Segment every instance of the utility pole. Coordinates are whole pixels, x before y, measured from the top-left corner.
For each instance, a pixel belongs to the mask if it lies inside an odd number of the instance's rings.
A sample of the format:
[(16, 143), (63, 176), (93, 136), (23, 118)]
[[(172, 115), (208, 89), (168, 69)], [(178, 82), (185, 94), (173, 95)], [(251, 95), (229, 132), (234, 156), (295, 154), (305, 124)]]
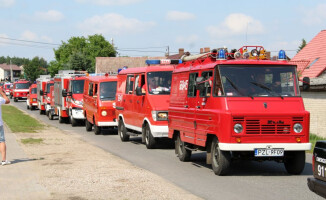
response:
[(12, 68), (11, 59), (10, 60), (10, 81), (13, 82), (13, 72)]

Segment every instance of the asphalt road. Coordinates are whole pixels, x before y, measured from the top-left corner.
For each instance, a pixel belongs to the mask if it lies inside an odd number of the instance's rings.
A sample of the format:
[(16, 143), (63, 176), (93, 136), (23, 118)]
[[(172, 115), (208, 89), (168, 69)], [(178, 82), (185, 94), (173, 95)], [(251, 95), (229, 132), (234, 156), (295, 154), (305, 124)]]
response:
[[(31, 115), (46, 123), (66, 131), (71, 134), (77, 134), (82, 137), (85, 141), (99, 147), (132, 163), (137, 166), (150, 171), (160, 176), (186, 190), (204, 199), (234, 199), (251, 200), (256, 199), (273, 200), (277, 199), (296, 200), (302, 199), (306, 200), (317, 199), (323, 199), (309, 190), (307, 183), (307, 178), (312, 176), (312, 166), (311, 162), (312, 158), (311, 154), (307, 154), (305, 169), (301, 175), (291, 175), (287, 174), (283, 164), (270, 161), (263, 162), (245, 161), (232, 163), (231, 175), (227, 176), (216, 176), (213, 172), (210, 165), (206, 165), (205, 160), (205, 153), (201, 152), (193, 152), (192, 158), (190, 162), (182, 162), (175, 156), (173, 145), (166, 145), (157, 149), (149, 150), (141, 142), (141, 137), (131, 137), (131, 142), (121, 142), (119, 136), (109, 131), (106, 132), (102, 135), (96, 135), (92, 132), (86, 132), (84, 126), (73, 127), (69, 124), (59, 124), (57, 119), (51, 121), (44, 115), (40, 115), (38, 110), (31, 111), (26, 109), (26, 105), (25, 101), (15, 102), (11, 101), (14, 106), (26, 111)], [(80, 151), (87, 151), (85, 148)], [(135, 185), (129, 187), (138, 187)]]

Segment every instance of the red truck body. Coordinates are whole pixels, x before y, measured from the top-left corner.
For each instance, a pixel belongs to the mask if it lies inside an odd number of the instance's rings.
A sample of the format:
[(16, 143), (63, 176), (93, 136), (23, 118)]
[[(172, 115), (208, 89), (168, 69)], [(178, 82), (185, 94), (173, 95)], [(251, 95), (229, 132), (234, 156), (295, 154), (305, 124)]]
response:
[[(172, 84), (169, 109), (169, 138), (175, 139), (175, 150), (180, 160), (185, 161), (189, 160), (192, 150), (202, 150), (207, 152), (206, 162), (211, 165), (216, 175), (222, 175), (227, 173), (231, 159), (273, 160), (284, 162), (286, 170), (292, 174), (300, 174), (305, 166), (305, 151), (311, 148), (309, 141), (309, 112), (306, 111), (300, 94), (296, 66), (290, 64), (286, 61), (275, 61), (255, 59), (234, 59), (223, 57), (223, 51), (219, 53), (209, 53), (196, 59), (185, 62), (176, 66), (172, 76)], [(264, 78), (263, 82), (256, 81), (259, 76)]]
[(27, 95), (29, 91), (29, 87), (30, 85), (29, 81), (24, 80), (20, 80), (13, 83), (13, 97), (15, 102), (16, 102), (21, 99), (27, 99)]
[(117, 84), (117, 76), (112, 76), (106, 75), (104, 76), (87, 76), (85, 80), (84, 88), (83, 101), (83, 106), (84, 114), (86, 119), (85, 124), (86, 122), (86, 130), (91, 131), (94, 125), (94, 131), (96, 135), (101, 133), (102, 129), (112, 128), (110, 129), (117, 127), (117, 122), (115, 112), (115, 103)]
[(14, 84), (10, 83), (5, 83), (3, 86), (3, 91), (8, 97), (10, 94), (10, 87)]
[(27, 109), (29, 109), (33, 110), (37, 108), (38, 107), (37, 96), (37, 84), (32, 84), (29, 88), (29, 92), (27, 96), (26, 105), (27, 103)]
[(135, 135), (142, 134), (142, 140), (148, 149), (154, 148), (159, 138), (167, 138), (168, 134), (168, 108), (170, 95), (171, 78), (172, 72), (174, 68), (173, 65), (155, 65), (146, 67), (125, 69), (119, 72), (118, 77), (116, 113), (118, 121), (118, 132), (122, 141), (128, 141), (131, 135)]
[(40, 114), (42, 114), (46, 113), (47, 97), (46, 99), (47, 93), (47, 83), (51, 80), (51, 76), (49, 75), (40, 75), (40, 76), (37, 80), (36, 78), (37, 90), (37, 94), (38, 108), (40, 112)]

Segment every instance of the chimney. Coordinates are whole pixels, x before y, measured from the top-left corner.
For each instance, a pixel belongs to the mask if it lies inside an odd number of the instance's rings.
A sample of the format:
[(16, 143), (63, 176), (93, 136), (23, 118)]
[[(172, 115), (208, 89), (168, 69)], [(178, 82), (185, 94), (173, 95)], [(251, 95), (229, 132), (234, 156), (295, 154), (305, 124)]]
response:
[(179, 56), (185, 55), (184, 54), (184, 48), (179, 48)]
[(210, 52), (210, 48), (209, 47), (205, 47), (204, 50), (203, 54), (204, 53)]
[(203, 50), (203, 48), (200, 48), (200, 54), (204, 53)]

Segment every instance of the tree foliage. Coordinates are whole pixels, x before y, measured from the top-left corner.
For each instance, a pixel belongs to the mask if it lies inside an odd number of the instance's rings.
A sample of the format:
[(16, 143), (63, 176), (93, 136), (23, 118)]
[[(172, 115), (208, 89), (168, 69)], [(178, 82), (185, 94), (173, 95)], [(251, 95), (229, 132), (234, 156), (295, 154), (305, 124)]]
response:
[(1, 56), (0, 59), (0, 64), (4, 64), (5, 63), (9, 65), (11, 60), (11, 64), (18, 65), (16, 66), (21, 66), (26, 64), (30, 62), (30, 59), (26, 58), (12, 57), (6, 56), (8, 57)]
[(307, 43), (306, 43), (305, 39), (302, 39), (302, 41), (299, 47), (298, 48), (297, 53), (305, 47)]
[(96, 35), (88, 36), (87, 38), (83, 37), (72, 37), (66, 42), (62, 42), (58, 49), (54, 49), (55, 56), (56, 60), (55, 62), (50, 62), (49, 70), (52, 75), (63, 69), (80, 70), (91, 72), (95, 72), (95, 57), (116, 57), (116, 52), (113, 46), (107, 41), (106, 42), (105, 38), (101, 35), (94, 34)]
[(35, 57), (30, 61), (30, 62), (25, 65), (24, 66), (24, 74), (26, 75), (26, 79), (31, 81), (35, 81), (40, 75), (45, 74), (46, 74), (46, 70), (45, 72), (43, 69), (47, 70), (46, 69), (47, 65), (47, 63), (43, 58)]

